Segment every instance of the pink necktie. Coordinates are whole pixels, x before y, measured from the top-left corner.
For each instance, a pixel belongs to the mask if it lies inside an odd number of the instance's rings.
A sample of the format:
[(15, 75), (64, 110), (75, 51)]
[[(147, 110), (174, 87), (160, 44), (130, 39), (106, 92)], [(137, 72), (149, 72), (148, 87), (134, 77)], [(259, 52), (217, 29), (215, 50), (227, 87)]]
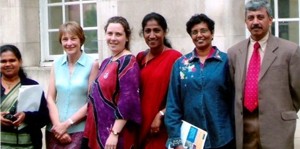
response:
[(244, 104), (245, 108), (252, 112), (258, 107), (258, 81), (260, 69), (260, 57), (259, 50), (260, 46), (258, 42), (257, 41), (254, 45), (254, 49), (248, 67), (248, 69), (246, 77), (245, 89), (244, 100)]

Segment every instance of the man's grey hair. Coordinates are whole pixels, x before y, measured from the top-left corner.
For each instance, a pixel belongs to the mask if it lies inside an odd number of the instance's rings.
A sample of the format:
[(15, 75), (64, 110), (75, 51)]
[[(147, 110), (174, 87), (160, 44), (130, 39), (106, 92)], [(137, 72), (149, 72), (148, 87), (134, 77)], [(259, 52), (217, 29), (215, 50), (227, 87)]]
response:
[(270, 4), (268, 0), (251, 0), (247, 2), (245, 6), (245, 16), (247, 15), (247, 11), (254, 11), (258, 10), (262, 8), (266, 8), (267, 12), (269, 16), (269, 17), (273, 17), (272, 14), (272, 10)]

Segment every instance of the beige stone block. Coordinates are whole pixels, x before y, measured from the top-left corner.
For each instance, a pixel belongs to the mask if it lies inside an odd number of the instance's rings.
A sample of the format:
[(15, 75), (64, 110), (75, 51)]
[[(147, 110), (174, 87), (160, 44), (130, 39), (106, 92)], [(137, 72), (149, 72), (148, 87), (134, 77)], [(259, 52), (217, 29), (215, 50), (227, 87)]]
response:
[(1, 12), (7, 12), (5, 13), (1, 13), (6, 16), (5, 17), (1, 17), (1, 22), (3, 22), (2, 27), (0, 27), (4, 30), (0, 31), (3, 33), (0, 35), (3, 43), (15, 43), (19, 41), (21, 35), (19, 23), (20, 13), (20, 7), (7, 7), (5, 8), (1, 8)]
[[(22, 37), (20, 42), (39, 42), (40, 40), (40, 28), (39, 23), (40, 25), (39, 18), (39, 11), (37, 7), (22, 7), (21, 11), (21, 15), (20, 17), (22, 21), (21, 22), (19, 25), (20, 25), (20, 29), (21, 37)], [(31, 0), (29, 1), (34, 1), (32, 0)]]
[(194, 48), (195, 47), (193, 43), (191, 38), (188, 36), (181, 38), (177, 37), (173, 37), (169, 38), (174, 49), (175, 49), (181, 52), (183, 55), (188, 53), (192, 51)]
[(38, 42), (25, 42), (27, 43), (22, 43), (20, 47), (20, 51), (22, 52), (23, 60), (23, 66), (27, 67), (28, 66), (40, 66), (41, 56), (40, 43)]

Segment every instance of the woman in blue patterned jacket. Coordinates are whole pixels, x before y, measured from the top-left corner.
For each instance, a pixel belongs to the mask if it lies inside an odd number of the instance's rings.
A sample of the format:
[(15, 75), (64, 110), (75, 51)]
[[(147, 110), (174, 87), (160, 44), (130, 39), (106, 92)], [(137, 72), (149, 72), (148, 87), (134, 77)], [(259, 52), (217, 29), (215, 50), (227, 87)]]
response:
[(234, 131), (233, 126), (234, 122), (232, 118), (232, 104), (233, 100), (229, 74), (227, 55), (214, 46), (212, 46), (212, 42), (214, 34), (214, 21), (203, 14), (195, 14), (186, 24), (186, 30), (192, 39), (195, 46), (194, 50), (178, 59), (173, 66), (167, 99), (165, 122), (169, 136), (167, 145), (177, 149), (182, 149), (184, 145), (183, 145), (180, 136), (180, 131), (182, 120), (186, 121), (208, 132), (204, 148), (233, 149), (235, 144), (234, 139)]

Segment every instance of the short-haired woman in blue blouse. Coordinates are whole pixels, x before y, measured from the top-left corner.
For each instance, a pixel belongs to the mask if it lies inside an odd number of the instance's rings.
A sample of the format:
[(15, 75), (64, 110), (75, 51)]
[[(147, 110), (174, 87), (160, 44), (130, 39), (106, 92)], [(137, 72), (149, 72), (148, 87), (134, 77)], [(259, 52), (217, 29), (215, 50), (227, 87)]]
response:
[(167, 146), (177, 149), (182, 149), (183, 145), (180, 137), (182, 120), (186, 121), (208, 132), (204, 148), (225, 149), (231, 149), (235, 148), (234, 135), (234, 123), (231, 109), (233, 100), (229, 74), (227, 55), (219, 50), (216, 46), (212, 46), (212, 42), (214, 35), (214, 21), (209, 18), (204, 14), (195, 14), (186, 24), (186, 30), (192, 39), (195, 46), (194, 50), (178, 59), (173, 66), (167, 99), (165, 122), (169, 136)]
[(59, 41), (66, 54), (55, 60), (51, 70), (47, 98), (51, 121), (52, 123), (47, 128), (46, 138), (47, 148), (52, 149), (79, 149), (81, 146), (81, 142), (83, 135), (87, 110), (87, 97), (90, 84), (96, 77), (99, 65), (98, 62), (86, 54), (81, 48), (85, 40), (83, 29), (77, 22), (71, 21), (61, 25), (59, 29)]

